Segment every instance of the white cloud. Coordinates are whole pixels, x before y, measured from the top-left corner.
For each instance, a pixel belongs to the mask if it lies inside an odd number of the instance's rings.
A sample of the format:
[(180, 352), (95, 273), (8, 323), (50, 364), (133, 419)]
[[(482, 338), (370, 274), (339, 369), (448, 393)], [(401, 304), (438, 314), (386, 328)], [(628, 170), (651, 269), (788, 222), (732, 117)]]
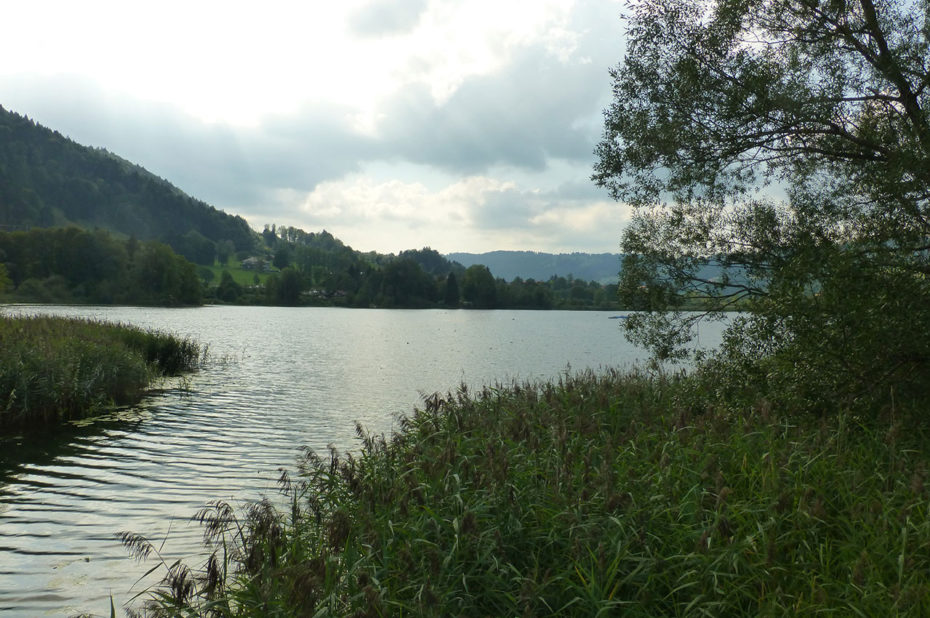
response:
[(114, 0), (38, 0), (4, 6), (5, 23), (18, 25), (0, 36), (0, 56), (17, 60), (0, 64), (0, 105), (29, 116), (85, 144), (103, 147), (142, 165), (216, 207), (245, 216), (256, 228), (272, 222), (314, 230), (322, 226), (357, 248), (394, 251), (426, 245), (442, 250), (531, 249), (613, 251), (619, 238), (623, 207), (606, 203), (590, 184), (592, 151), (601, 134), (601, 112), (611, 96), (608, 68), (619, 60), (621, 41), (617, 2), (597, 0), (353, 0), (331, 3), (273, 0), (262, 3), (165, 0), (157, 4)]
[(419, 23), (420, 19), (428, 4), (427, 0), (373, 0), (349, 14), (349, 21), (351, 32), (362, 37), (373, 36), (377, 37), (396, 36), (409, 32)]
[[(541, 44), (567, 50), (564, 41), (572, 37), (564, 27), (573, 2), (561, 0), (483, 0), (398, 3), (347, 1), (324, 3), (293, 0), (268, 0), (260, 4), (211, 0), (164, 0), (158, 4), (117, 0), (19, 2), (4, 8), (4, 22), (18, 26), (6, 28), (0, 42), (0, 55), (17, 61), (3, 64), (0, 73), (88, 76), (122, 93), (174, 105), (207, 121), (254, 125), (265, 115), (292, 111), (305, 102), (330, 101), (370, 113), (373, 105), (410, 84), (426, 84), (438, 101), (448, 99), (467, 78), (492, 72), (505, 65), (513, 49)], [(354, 36), (360, 19), (382, 20), (391, 15), (396, 36), (380, 38)]]
[(628, 209), (611, 202), (580, 199), (566, 201), (559, 198), (558, 193), (520, 189), (514, 182), (486, 176), (466, 177), (435, 189), (418, 182), (380, 181), (361, 173), (342, 180), (323, 182), (303, 198), (301, 220), (312, 223), (314, 229), (326, 229), (356, 248), (396, 253), (402, 250), (427, 246), (445, 252), (543, 247), (555, 251), (574, 251), (583, 246), (592, 251), (616, 251), (620, 228), (628, 218)]
[[(389, 224), (401, 225), (412, 232), (404, 235), (408, 237), (417, 229), (434, 229), (438, 226), (471, 226), (470, 209), (476, 204), (484, 203), (489, 195), (511, 189), (512, 184), (484, 177), (465, 177), (434, 192), (421, 183), (392, 180), (379, 182), (369, 176), (357, 175), (344, 180), (321, 183), (305, 197), (302, 207), (306, 219), (322, 225), (340, 225), (350, 227), (357, 223), (365, 226)], [(387, 242), (397, 243), (397, 238)]]
[(468, 78), (497, 72), (510, 61), (517, 50), (540, 44), (547, 49), (565, 51), (564, 41), (567, 37), (563, 25), (568, 18), (572, 2), (545, 0), (471, 0), (467, 2), (433, 2), (416, 29), (403, 44), (403, 57), (393, 74), (396, 84), (426, 84), (437, 105), (446, 102)]

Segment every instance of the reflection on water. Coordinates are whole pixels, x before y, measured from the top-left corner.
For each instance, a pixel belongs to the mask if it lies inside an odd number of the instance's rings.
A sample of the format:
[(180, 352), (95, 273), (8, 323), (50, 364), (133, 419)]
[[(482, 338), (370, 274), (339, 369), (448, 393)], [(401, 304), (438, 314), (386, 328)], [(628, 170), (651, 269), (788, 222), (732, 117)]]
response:
[[(111, 594), (118, 607), (147, 585), (135, 582), (153, 563), (135, 564), (115, 536), (122, 531), (140, 532), (158, 544), (164, 539), (163, 556), (170, 562), (180, 557), (195, 563), (200, 553), (201, 530), (188, 519), (209, 500), (222, 498), (238, 504), (274, 491), (280, 467), (291, 469), (301, 446), (355, 448), (354, 425), (357, 420), (372, 431), (390, 433), (398, 416), (418, 405), (422, 394), (453, 389), (464, 381), (473, 387), (498, 381), (548, 379), (564, 371), (629, 364), (642, 354), (623, 341), (617, 322), (604, 313), (488, 311), (397, 311), (306, 308), (210, 307), (191, 309), (164, 309), (121, 307), (5, 307), (4, 313), (56, 313), (128, 323), (189, 336), (210, 346), (211, 360), (205, 369), (182, 381), (170, 381), (140, 405), (84, 427), (69, 427), (47, 436), (15, 436), (0, 438), (0, 612), (5, 616), (108, 614)], [(705, 346), (719, 341), (719, 327), (702, 334)]]

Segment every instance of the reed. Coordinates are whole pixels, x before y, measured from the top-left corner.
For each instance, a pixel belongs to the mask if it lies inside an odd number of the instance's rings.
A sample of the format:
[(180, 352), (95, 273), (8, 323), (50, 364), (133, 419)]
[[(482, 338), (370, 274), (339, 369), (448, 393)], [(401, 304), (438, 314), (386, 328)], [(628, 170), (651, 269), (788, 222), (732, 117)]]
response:
[(0, 427), (43, 427), (60, 422), (86, 417), (112, 407), (137, 402), (156, 378), (194, 369), (199, 365), (205, 351), (193, 341), (123, 325), (57, 317), (17, 317), (1, 316), (0, 321)]
[(921, 424), (779, 413), (764, 403), (738, 411), (695, 400), (693, 377), (659, 377), (607, 372), (563, 376), (554, 383), (509, 385), (428, 397), (390, 440), (358, 429), (361, 449), (355, 454), (305, 452), (295, 478), (282, 474), (281, 485), (290, 505), (284, 508), (265, 500), (240, 513), (220, 501), (197, 514), (214, 554), (200, 571), (172, 567), (144, 613), (231, 616), (567, 615), (571, 616), (832, 615), (930, 615), (930, 523), (926, 482), (930, 464), (930, 443)]

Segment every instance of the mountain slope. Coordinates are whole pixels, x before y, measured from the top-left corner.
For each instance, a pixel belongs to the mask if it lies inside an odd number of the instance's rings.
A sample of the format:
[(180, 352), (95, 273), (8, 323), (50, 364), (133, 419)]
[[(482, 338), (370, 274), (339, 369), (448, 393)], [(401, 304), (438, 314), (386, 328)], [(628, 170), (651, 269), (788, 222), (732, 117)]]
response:
[(251, 249), (257, 237), (243, 218), (225, 213), (187, 195), (163, 179), (105, 150), (83, 146), (25, 117), (0, 107), (0, 229), (20, 229), (74, 224), (86, 228), (98, 227), (141, 239), (157, 239), (168, 243), (181, 253), (188, 254), (195, 248), (205, 253), (216, 242), (229, 241), (239, 250)]
[(620, 255), (607, 253), (597, 254), (578, 253), (564, 254), (555, 254), (525, 251), (493, 251), (481, 254), (467, 253), (450, 253), (446, 257), (467, 267), (476, 264), (482, 264), (488, 267), (494, 276), (510, 281), (517, 278), (545, 281), (554, 276), (566, 277), (570, 275), (577, 279), (607, 283), (617, 282), (620, 265)]

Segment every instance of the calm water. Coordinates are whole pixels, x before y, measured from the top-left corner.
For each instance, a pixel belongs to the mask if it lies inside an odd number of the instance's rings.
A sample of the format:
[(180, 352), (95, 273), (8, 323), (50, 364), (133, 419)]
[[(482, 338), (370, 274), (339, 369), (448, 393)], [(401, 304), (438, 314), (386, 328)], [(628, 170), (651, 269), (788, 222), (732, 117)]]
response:
[[(90, 426), (70, 428), (49, 439), (0, 438), (0, 611), (4, 616), (69, 615), (84, 613), (109, 616), (110, 594), (118, 607), (146, 587), (136, 580), (155, 563), (133, 561), (115, 537), (121, 530), (141, 533), (161, 544), (167, 562), (183, 557), (199, 567), (201, 530), (189, 518), (210, 499), (225, 499), (239, 504), (274, 491), (279, 468), (292, 469), (301, 445), (323, 450), (330, 443), (342, 450), (355, 449), (354, 427), (357, 420), (372, 431), (391, 433), (398, 415), (410, 412), (425, 394), (453, 389), (463, 382), (473, 387), (514, 379), (547, 379), (567, 370), (629, 365), (644, 354), (627, 343), (610, 313), (503, 311), (421, 311), (302, 308), (210, 307), (191, 309), (23, 306), (0, 308), (3, 313), (60, 314), (127, 323), (188, 336), (209, 345), (211, 359), (206, 368), (184, 380), (173, 380), (138, 406)], [(719, 326), (708, 325), (700, 343), (709, 347), (719, 342)]]

